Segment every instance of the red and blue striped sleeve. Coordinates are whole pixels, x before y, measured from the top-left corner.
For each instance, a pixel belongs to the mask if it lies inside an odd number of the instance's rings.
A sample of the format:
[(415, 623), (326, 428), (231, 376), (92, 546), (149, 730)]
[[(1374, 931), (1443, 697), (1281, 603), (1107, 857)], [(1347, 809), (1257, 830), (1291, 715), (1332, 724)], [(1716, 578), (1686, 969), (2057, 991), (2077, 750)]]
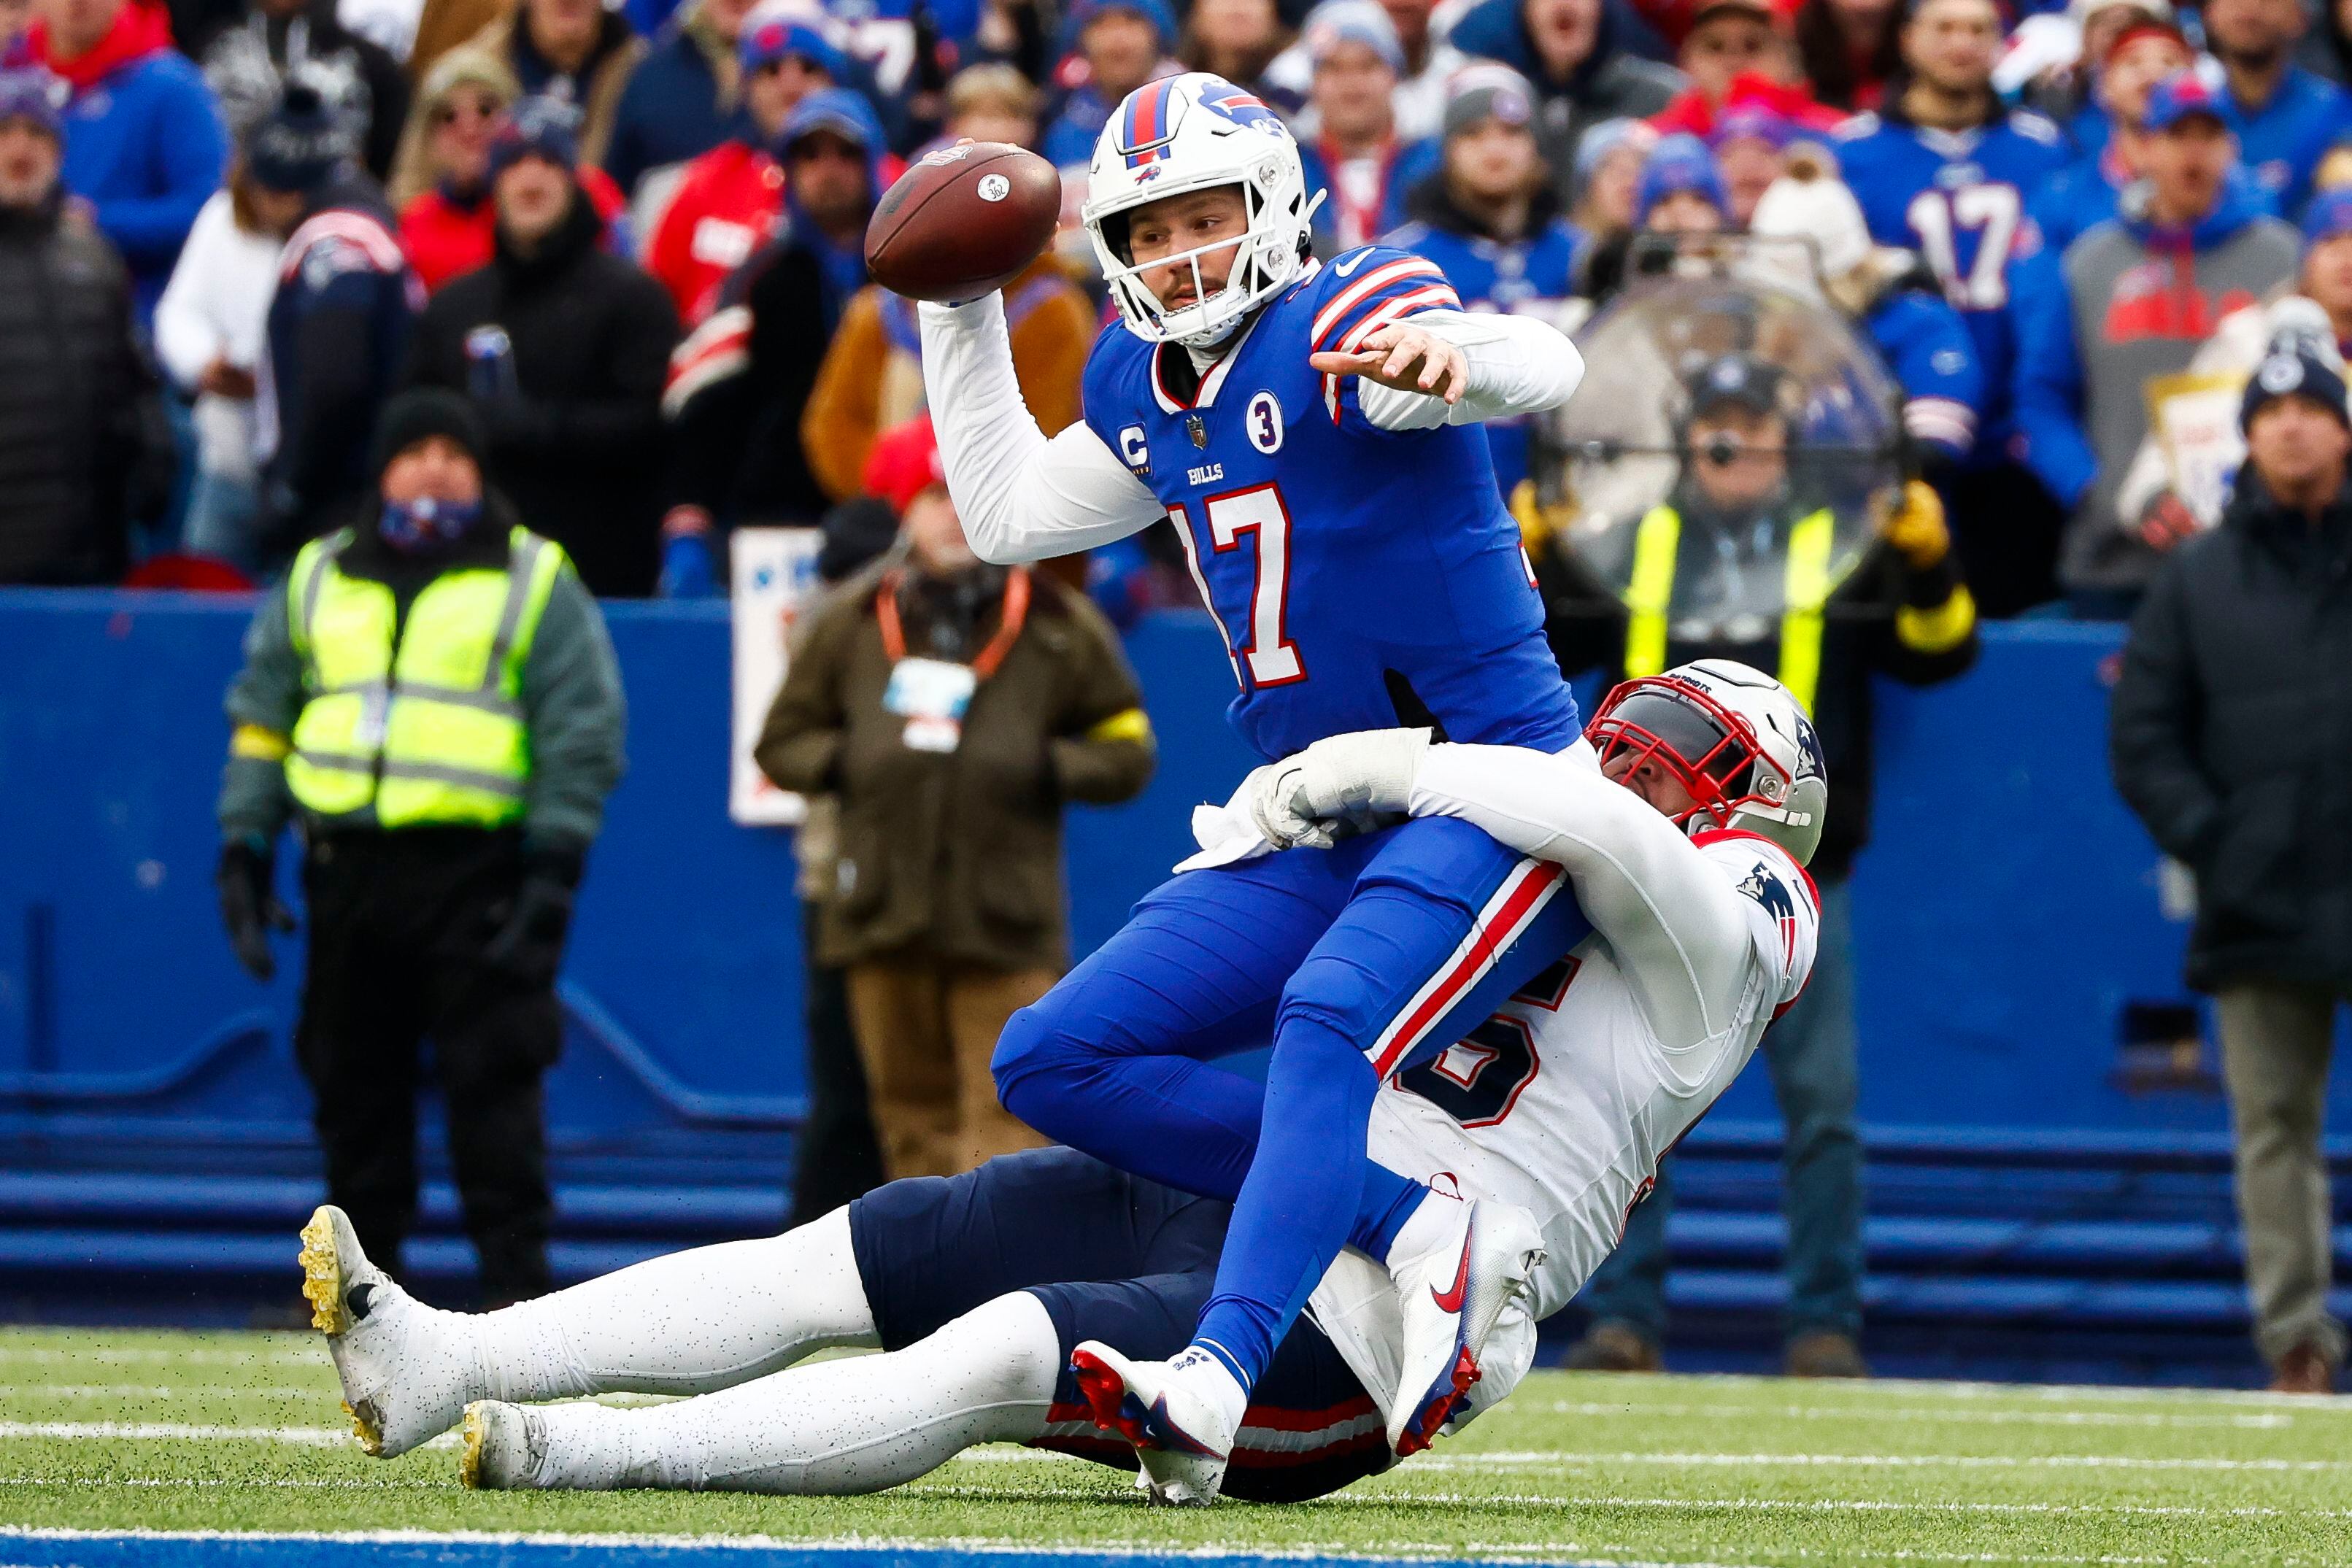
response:
[[(1380, 246), (1370, 246), (1344, 255), (1325, 269), (1331, 281), (1317, 308), (1310, 326), (1311, 351), (1353, 352), (1378, 328), (1432, 308), (1461, 309), (1461, 300), (1438, 265), (1428, 257)], [(1327, 373), (1322, 379), (1323, 400), (1335, 423), (1354, 404), (1353, 380)]]

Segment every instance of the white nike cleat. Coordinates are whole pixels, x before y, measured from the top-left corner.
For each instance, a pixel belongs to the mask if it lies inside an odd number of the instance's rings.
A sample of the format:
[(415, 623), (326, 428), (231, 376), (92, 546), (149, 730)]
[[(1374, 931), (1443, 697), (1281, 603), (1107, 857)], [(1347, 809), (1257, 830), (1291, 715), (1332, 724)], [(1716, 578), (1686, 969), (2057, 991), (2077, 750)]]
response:
[(1205, 1507), (1218, 1497), (1236, 1434), (1217, 1401), (1193, 1386), (1194, 1381), (1211, 1375), (1231, 1381), (1231, 1375), (1207, 1352), (1192, 1348), (1171, 1361), (1132, 1361), (1097, 1342), (1085, 1342), (1073, 1352), (1072, 1366), (1097, 1426), (1134, 1444), (1154, 1503)]
[(460, 1469), (461, 1483), (469, 1490), (534, 1490), (545, 1487), (549, 1441), (540, 1412), (522, 1406), (484, 1399), (464, 1407)]
[(1517, 1207), (1490, 1201), (1463, 1204), (1461, 1216), (1431, 1249), (1391, 1266), (1402, 1313), (1402, 1352), (1398, 1395), (1387, 1416), (1387, 1435), (1392, 1450), (1402, 1458), (1427, 1448), (1482, 1373), (1478, 1359), (1503, 1308), (1528, 1288), (1530, 1276), (1546, 1256), (1538, 1228), (1530, 1216)]
[(475, 1363), (467, 1347), (436, 1321), (446, 1316), (422, 1305), (367, 1260), (348, 1217), (338, 1207), (320, 1206), (301, 1231), (302, 1293), (312, 1308), (312, 1326), (324, 1334), (341, 1384), (345, 1407), (364, 1452), (376, 1457), (395, 1457), (446, 1431), (458, 1421), (473, 1391)]

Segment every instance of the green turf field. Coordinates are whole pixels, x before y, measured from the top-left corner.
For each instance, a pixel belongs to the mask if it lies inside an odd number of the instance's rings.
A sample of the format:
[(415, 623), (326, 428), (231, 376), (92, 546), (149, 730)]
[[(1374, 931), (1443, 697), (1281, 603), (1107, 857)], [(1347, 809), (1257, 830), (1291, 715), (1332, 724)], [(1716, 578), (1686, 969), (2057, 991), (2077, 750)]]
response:
[(895, 1495), (844, 1500), (680, 1495), (469, 1494), (458, 1488), (451, 1441), (389, 1462), (364, 1458), (347, 1437), (323, 1346), (303, 1335), (0, 1330), (0, 1524), (104, 1530), (345, 1531), (386, 1529), (869, 1540), (1361, 1552), (1423, 1556), (1740, 1564), (2032, 1563), (2352, 1563), (2352, 1401), (1932, 1384), (1806, 1385), (1759, 1379), (1609, 1377), (1539, 1372), (1464, 1437), (1331, 1500), (1299, 1507), (1147, 1512), (1121, 1473), (1010, 1448), (989, 1448)]

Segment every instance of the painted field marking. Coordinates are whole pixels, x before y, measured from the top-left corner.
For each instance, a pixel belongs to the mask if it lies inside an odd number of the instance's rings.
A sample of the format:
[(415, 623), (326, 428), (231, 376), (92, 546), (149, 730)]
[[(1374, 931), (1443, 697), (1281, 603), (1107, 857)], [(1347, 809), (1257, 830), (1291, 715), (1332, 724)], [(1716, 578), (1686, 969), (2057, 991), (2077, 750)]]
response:
[(1475, 1469), (1483, 1465), (1520, 1468), (1617, 1464), (1673, 1466), (1758, 1467), (2025, 1469), (2053, 1468), (2207, 1471), (2333, 1472), (2352, 1469), (2352, 1460), (2304, 1460), (2201, 1457), (2152, 1458), (2124, 1456), (2046, 1455), (2042, 1456), (1781, 1454), (1607, 1452), (1532, 1450), (1462, 1453), (1416, 1458), (1414, 1465), (1441, 1469)]
[(21, 1383), (0, 1381), (0, 1394), (61, 1398), (110, 1398), (168, 1397), (187, 1400), (204, 1400), (264, 1397), (283, 1399), (332, 1397), (337, 1392), (335, 1382), (331, 1380), (313, 1385), (248, 1385), (191, 1384), (181, 1385)]
[[(62, 1439), (66, 1440), (260, 1441), (318, 1447), (352, 1445), (356, 1441), (350, 1427), (240, 1426), (166, 1422), (58, 1421), (0, 1422), (0, 1440)], [(455, 1447), (459, 1440), (454, 1433), (436, 1437), (419, 1447)]]
[(2206, 1415), (2127, 1412), (2010, 1410), (1953, 1410), (1917, 1406), (1766, 1406), (1717, 1404), (1636, 1404), (1557, 1400), (1537, 1407), (1549, 1414), (1645, 1418), (1664, 1417), (1743, 1418), (1754, 1416), (1809, 1420), (1860, 1421), (1881, 1420), (1944, 1424), (2269, 1429), (2293, 1427), (2294, 1416), (2272, 1412)]

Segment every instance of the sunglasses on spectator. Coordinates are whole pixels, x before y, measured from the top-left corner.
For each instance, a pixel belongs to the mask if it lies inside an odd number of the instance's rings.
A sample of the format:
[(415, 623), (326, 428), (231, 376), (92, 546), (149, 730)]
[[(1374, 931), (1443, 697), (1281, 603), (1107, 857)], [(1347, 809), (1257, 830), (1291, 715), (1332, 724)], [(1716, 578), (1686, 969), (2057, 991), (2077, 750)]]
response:
[(503, 106), (487, 99), (452, 99), (436, 107), (431, 117), (431, 123), (437, 128), (454, 124), (464, 119), (479, 121), (488, 121), (497, 119), (503, 111)]

